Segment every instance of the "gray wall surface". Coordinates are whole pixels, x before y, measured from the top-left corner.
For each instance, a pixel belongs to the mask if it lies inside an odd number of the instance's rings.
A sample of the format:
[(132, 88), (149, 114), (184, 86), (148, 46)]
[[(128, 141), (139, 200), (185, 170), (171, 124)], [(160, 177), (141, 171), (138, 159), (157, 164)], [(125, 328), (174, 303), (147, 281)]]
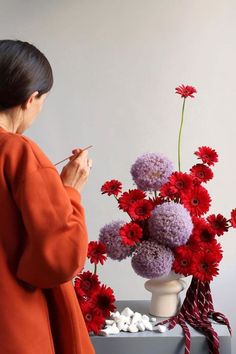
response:
[[(25, 134), (35, 140), (54, 164), (70, 154), (73, 148), (94, 145), (89, 154), (93, 161), (93, 168), (88, 182), (82, 194), (83, 204), (85, 208), (90, 240), (96, 240), (100, 229), (105, 223), (118, 219), (129, 219), (118, 210), (114, 199), (101, 195), (100, 187), (107, 180), (114, 178), (122, 181), (125, 189), (134, 187), (128, 170), (139, 154), (149, 151), (161, 152), (173, 160), (177, 169), (177, 138), (182, 100), (174, 92), (175, 87), (182, 83), (194, 85), (198, 91), (196, 98), (187, 100), (183, 142), (183, 169), (187, 170), (196, 160), (193, 154), (198, 146), (207, 145), (217, 149), (221, 161), (214, 168), (215, 178), (208, 185), (213, 201), (211, 213), (223, 213), (228, 217), (231, 209), (236, 206), (235, 176), (236, 172), (235, 150), (236, 114), (235, 106), (236, 90), (235, 82), (236, 74), (236, 2), (232, 0), (70, 0), (31, 1), (23, 0), (0, 0), (0, 38), (21, 39), (32, 43), (45, 53), (53, 67), (55, 82), (40, 115)], [(234, 330), (236, 330), (235, 301), (236, 296), (235, 277), (236, 231), (232, 230), (220, 239), (224, 250), (224, 258), (220, 266), (220, 274), (212, 284), (215, 308), (229, 316)], [(117, 299), (149, 299), (150, 295), (144, 288), (144, 279), (137, 276), (130, 266), (130, 260), (119, 262), (108, 260), (104, 266), (98, 268), (101, 280), (114, 289)], [(91, 264), (86, 264), (87, 269), (92, 269)]]

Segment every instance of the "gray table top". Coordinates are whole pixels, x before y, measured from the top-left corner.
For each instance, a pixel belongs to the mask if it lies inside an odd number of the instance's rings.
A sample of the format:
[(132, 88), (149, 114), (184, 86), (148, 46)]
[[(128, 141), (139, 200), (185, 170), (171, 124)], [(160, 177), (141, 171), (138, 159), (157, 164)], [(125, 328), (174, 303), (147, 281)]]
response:
[[(164, 333), (160, 333), (156, 331), (147, 331), (134, 333), (126, 332), (120, 332), (119, 334), (106, 336), (90, 335), (91, 339), (93, 343), (97, 354), (104, 354), (108, 353), (115, 354), (155, 354), (180, 354), (184, 353), (184, 338), (182, 329), (178, 324), (174, 329), (173, 329)], [(199, 332), (189, 326), (191, 337), (191, 354), (203, 354), (208, 353), (207, 343), (205, 337)], [(125, 307), (129, 307), (134, 311), (149, 315), (149, 300), (120, 300), (116, 302), (117, 310), (121, 312)], [(231, 354), (231, 338), (226, 326), (213, 323), (213, 327), (220, 337), (220, 354)], [(162, 321), (163, 317), (158, 320)]]

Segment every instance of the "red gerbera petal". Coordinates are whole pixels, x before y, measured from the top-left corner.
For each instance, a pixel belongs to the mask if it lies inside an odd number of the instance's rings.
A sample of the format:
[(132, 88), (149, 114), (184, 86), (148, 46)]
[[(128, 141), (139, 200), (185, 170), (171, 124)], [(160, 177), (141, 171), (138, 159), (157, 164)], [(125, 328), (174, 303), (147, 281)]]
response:
[(153, 210), (155, 207), (155, 206), (163, 204), (165, 201), (163, 198), (164, 197), (159, 196), (158, 197), (154, 197), (154, 198), (149, 197), (149, 199), (151, 202), (153, 206)]
[(203, 164), (196, 164), (190, 169), (192, 177), (193, 177), (195, 183), (200, 183), (205, 182), (205, 183), (213, 178), (213, 173), (211, 169), (207, 166)]
[(170, 176), (169, 181), (170, 183), (173, 187), (175, 191), (176, 192), (182, 194), (187, 192), (192, 188), (193, 184), (192, 178), (186, 173), (179, 172), (175, 172)]
[(233, 209), (231, 212), (231, 217), (230, 221), (233, 228), (236, 228), (236, 209)]
[(215, 258), (217, 262), (220, 262), (222, 260), (223, 256), (223, 251), (221, 245), (215, 240), (214, 240), (211, 242), (202, 244), (202, 245), (204, 252), (212, 254)]
[(152, 204), (149, 200), (143, 199), (144, 200), (139, 200), (133, 203), (129, 209), (129, 213), (132, 219), (133, 218), (135, 220), (143, 220), (149, 218), (153, 209), (153, 205)]
[(84, 318), (88, 332), (94, 332), (94, 334), (98, 334), (98, 333), (104, 326), (106, 317), (97, 311), (96, 310), (93, 306), (89, 305), (90, 306), (81, 307), (81, 308)]
[(184, 195), (183, 196), (182, 201), (184, 205), (189, 211), (192, 215), (196, 216), (200, 216), (208, 211), (210, 206), (211, 200), (211, 199), (208, 192), (205, 188), (200, 185), (196, 185), (188, 194)]
[(186, 86), (182, 84), (183, 85), (178, 86), (175, 90), (177, 91), (175, 93), (182, 95), (180, 96), (185, 98), (190, 97), (194, 98), (193, 94), (196, 93), (197, 93), (196, 88), (195, 88), (192, 86), (186, 85), (188, 86)]
[(78, 295), (79, 299), (85, 295), (86, 296), (91, 296), (91, 294), (95, 292), (99, 289), (100, 283), (100, 282), (97, 275), (90, 272), (89, 270), (78, 275), (75, 280), (74, 285), (75, 290), (77, 295)]
[(173, 263), (172, 269), (177, 273), (183, 274), (183, 275), (187, 276), (191, 274), (192, 274), (193, 258), (193, 254), (189, 248), (185, 245), (183, 246), (177, 247), (175, 250), (175, 259)]
[(98, 264), (99, 262), (103, 265), (105, 260), (108, 258), (105, 256), (106, 252), (106, 246), (104, 243), (95, 241), (90, 241), (88, 247), (88, 252), (87, 256), (90, 260), (91, 264), (92, 263)]
[(96, 310), (98, 313), (105, 317), (109, 316), (111, 311), (113, 312), (116, 308), (114, 304), (115, 302), (115, 298), (113, 290), (109, 287), (107, 287), (103, 284), (100, 288), (94, 295), (91, 300), (92, 305)]
[(106, 182), (102, 185), (101, 190), (102, 194), (108, 194), (110, 197), (110, 195), (114, 195), (116, 196), (121, 192), (122, 188), (122, 183), (117, 180), (113, 180), (115, 179)]
[(217, 260), (214, 254), (212, 254), (208, 252), (202, 252), (197, 255), (196, 256), (194, 261), (195, 265), (193, 273), (194, 277), (195, 277), (202, 281), (210, 281), (212, 280), (214, 276), (218, 275), (218, 267), (217, 269), (218, 264)]
[(207, 219), (211, 227), (215, 234), (216, 235), (220, 236), (224, 234), (224, 232), (227, 232), (229, 227), (226, 219), (223, 215), (220, 214), (216, 215), (213, 214), (209, 216), (208, 215)]
[(200, 147), (197, 149), (199, 150), (194, 153), (197, 157), (203, 161), (201, 162), (208, 164), (209, 166), (214, 165), (217, 161), (218, 163), (218, 156), (217, 152), (213, 149), (209, 147), (203, 146), (204, 147)]
[(128, 211), (130, 207), (135, 201), (140, 200), (145, 198), (146, 196), (145, 192), (138, 189), (133, 189), (135, 190), (130, 190), (127, 192), (125, 192), (118, 198), (119, 208), (125, 211)]
[(196, 219), (195, 219), (193, 231), (191, 238), (196, 241), (201, 242), (208, 243), (215, 239), (215, 234), (210, 225), (206, 220), (202, 219), (198, 219), (198, 222), (196, 222)]
[(166, 182), (160, 189), (160, 196), (163, 198), (167, 198), (167, 200), (174, 200), (174, 199), (179, 197), (179, 193), (178, 193), (176, 188), (169, 182)]
[(137, 224), (133, 222), (129, 222), (131, 223), (127, 223), (120, 228), (119, 233), (122, 238), (123, 242), (128, 245), (132, 246), (138, 242), (139, 242), (142, 236), (143, 232), (142, 228)]

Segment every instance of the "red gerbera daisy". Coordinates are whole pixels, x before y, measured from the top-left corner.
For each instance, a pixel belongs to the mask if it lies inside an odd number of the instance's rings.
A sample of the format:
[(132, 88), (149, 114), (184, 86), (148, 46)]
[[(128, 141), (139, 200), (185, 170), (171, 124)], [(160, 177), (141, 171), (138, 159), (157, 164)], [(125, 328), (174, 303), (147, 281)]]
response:
[(129, 222), (131, 223), (127, 223), (120, 228), (119, 233), (124, 243), (131, 246), (139, 242), (142, 236), (143, 232), (142, 228), (137, 224), (133, 222)]
[(163, 204), (165, 201), (160, 195), (159, 197), (155, 197), (153, 198), (149, 197), (149, 199), (151, 202), (153, 206), (153, 210), (155, 207), (155, 206)]
[(192, 240), (194, 240), (198, 242), (210, 243), (213, 239), (214, 241), (215, 234), (211, 227), (209, 223), (203, 219), (199, 219), (199, 221), (197, 224), (195, 220), (194, 227), (192, 236)]
[(100, 286), (100, 282), (97, 275), (90, 272), (89, 270), (78, 275), (75, 279), (74, 285), (75, 289), (76, 292), (80, 299), (81, 295), (83, 297), (84, 295), (89, 296), (98, 290)]
[(103, 194), (107, 193), (110, 197), (110, 195), (114, 195), (116, 196), (121, 192), (122, 188), (122, 183), (117, 180), (113, 179), (113, 180), (108, 181), (103, 184), (101, 188), (102, 195)]
[(192, 274), (193, 258), (193, 254), (189, 248), (184, 245), (183, 246), (177, 247), (175, 250), (175, 259), (173, 263), (172, 269), (177, 273), (183, 274), (183, 275), (187, 276), (191, 274)]
[(192, 178), (186, 173), (179, 172), (175, 172), (170, 176), (169, 181), (170, 183), (173, 187), (175, 191), (175, 192), (179, 192), (181, 194), (185, 193), (189, 191), (193, 185)]
[(139, 200), (133, 203), (129, 209), (129, 213), (132, 219), (133, 218), (135, 220), (143, 220), (149, 218), (153, 209), (153, 205), (152, 204), (149, 200), (143, 199), (144, 200)]
[(200, 216), (208, 211), (210, 206), (211, 200), (211, 199), (208, 192), (205, 188), (200, 185), (196, 185), (188, 194), (183, 195), (182, 201), (184, 205), (189, 211), (192, 215), (196, 216)]
[(200, 252), (195, 259), (195, 265), (193, 273), (193, 276), (197, 278), (202, 281), (210, 281), (212, 280), (214, 276), (218, 275), (218, 263), (215, 256), (213, 254), (206, 252)]
[(140, 200), (145, 198), (146, 196), (145, 192), (138, 189), (133, 189), (135, 190), (130, 190), (127, 192), (125, 192), (118, 198), (119, 208), (125, 211), (128, 211), (130, 207), (135, 201)]
[(236, 228), (236, 209), (233, 209), (231, 212), (231, 217), (230, 221), (233, 228)]
[(84, 318), (88, 332), (94, 332), (95, 336), (104, 326), (106, 317), (94, 309), (94, 307), (90, 305), (91, 306), (86, 306), (82, 308), (81, 308)]
[(199, 150), (194, 153), (197, 157), (203, 161), (201, 162), (208, 164), (209, 166), (214, 165), (217, 161), (218, 163), (218, 156), (217, 152), (213, 149), (209, 147), (203, 146), (204, 147), (200, 147), (197, 149)]
[(206, 182), (212, 179), (213, 177), (213, 173), (211, 169), (207, 166), (203, 164), (196, 164), (190, 169), (192, 177), (193, 177), (194, 181), (194, 183), (199, 183)]
[(108, 258), (105, 256), (106, 252), (106, 246), (104, 243), (95, 241), (90, 241), (88, 247), (88, 252), (87, 256), (90, 260), (91, 264), (92, 263), (98, 264), (99, 262), (103, 265), (105, 260)]
[(174, 186), (169, 182), (166, 182), (160, 189), (160, 196), (163, 198), (167, 198), (167, 200), (172, 200), (179, 197), (179, 194)]
[(94, 294), (91, 300), (92, 305), (96, 310), (98, 313), (105, 317), (109, 316), (111, 311), (113, 312), (116, 308), (114, 304), (115, 302), (115, 298), (113, 290), (109, 287), (107, 287), (103, 284), (100, 288), (98, 292), (94, 293)]
[(204, 252), (212, 254), (215, 258), (218, 263), (222, 260), (223, 256), (223, 251), (221, 246), (215, 239), (211, 242), (202, 244), (202, 245)]
[(207, 219), (211, 227), (215, 234), (216, 235), (220, 236), (224, 234), (224, 232), (227, 232), (229, 227), (226, 219), (223, 215), (220, 214), (216, 215), (213, 214), (209, 216), (208, 215)]
[(196, 88), (195, 88), (192, 86), (186, 85), (188, 86), (186, 86), (182, 84), (183, 85), (178, 86), (175, 90), (177, 91), (175, 93), (182, 95), (180, 96), (185, 98), (190, 97), (194, 98), (193, 94), (196, 93), (197, 93)]

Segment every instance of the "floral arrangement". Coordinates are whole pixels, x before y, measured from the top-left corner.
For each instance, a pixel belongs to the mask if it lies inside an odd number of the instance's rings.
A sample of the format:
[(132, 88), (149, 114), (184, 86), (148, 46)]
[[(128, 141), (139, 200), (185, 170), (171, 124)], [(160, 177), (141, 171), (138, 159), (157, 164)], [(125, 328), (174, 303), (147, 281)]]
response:
[(100, 263), (102, 266), (107, 259), (106, 254), (106, 248), (104, 244), (100, 242), (95, 241), (91, 241), (88, 246), (88, 251), (87, 256), (90, 261), (90, 263), (94, 264), (94, 273), (87, 271), (83, 271), (75, 277), (74, 282), (74, 287), (84, 318), (87, 328), (88, 332), (98, 334), (100, 330), (104, 327), (105, 321), (116, 308), (114, 304), (115, 302), (115, 298), (113, 290), (100, 282), (97, 273), (97, 265)]
[(205, 186), (213, 177), (212, 167), (218, 162), (218, 155), (215, 150), (207, 146), (199, 147), (194, 153), (199, 161), (186, 172), (181, 172), (181, 140), (186, 100), (197, 92), (194, 87), (182, 85), (176, 88), (176, 93), (180, 95), (183, 99), (180, 128), (178, 138), (178, 171), (174, 170), (173, 164), (165, 155), (158, 153), (146, 153), (138, 157), (131, 167), (130, 172), (133, 180), (137, 188), (123, 191), (121, 182), (115, 179), (105, 182), (101, 188), (101, 193), (115, 198), (119, 209), (128, 215), (131, 220), (127, 222), (120, 220), (111, 222), (101, 227), (98, 240), (106, 245), (108, 258), (120, 261), (131, 256), (131, 265), (136, 273), (145, 278), (157, 278), (167, 275), (172, 271), (182, 276), (192, 275), (192, 281), (179, 314), (163, 322), (169, 324), (169, 330), (178, 323), (182, 326), (185, 336), (186, 349), (185, 354), (190, 353), (190, 335), (186, 322), (207, 335), (210, 353), (219, 353), (219, 339), (208, 318), (226, 324), (231, 332), (229, 323), (224, 315), (214, 311), (209, 283), (219, 272), (219, 264), (222, 259), (223, 251), (218, 239), (232, 227), (236, 229), (236, 209), (232, 210), (228, 219), (221, 214), (211, 214), (206, 217), (211, 205), (211, 198)]

